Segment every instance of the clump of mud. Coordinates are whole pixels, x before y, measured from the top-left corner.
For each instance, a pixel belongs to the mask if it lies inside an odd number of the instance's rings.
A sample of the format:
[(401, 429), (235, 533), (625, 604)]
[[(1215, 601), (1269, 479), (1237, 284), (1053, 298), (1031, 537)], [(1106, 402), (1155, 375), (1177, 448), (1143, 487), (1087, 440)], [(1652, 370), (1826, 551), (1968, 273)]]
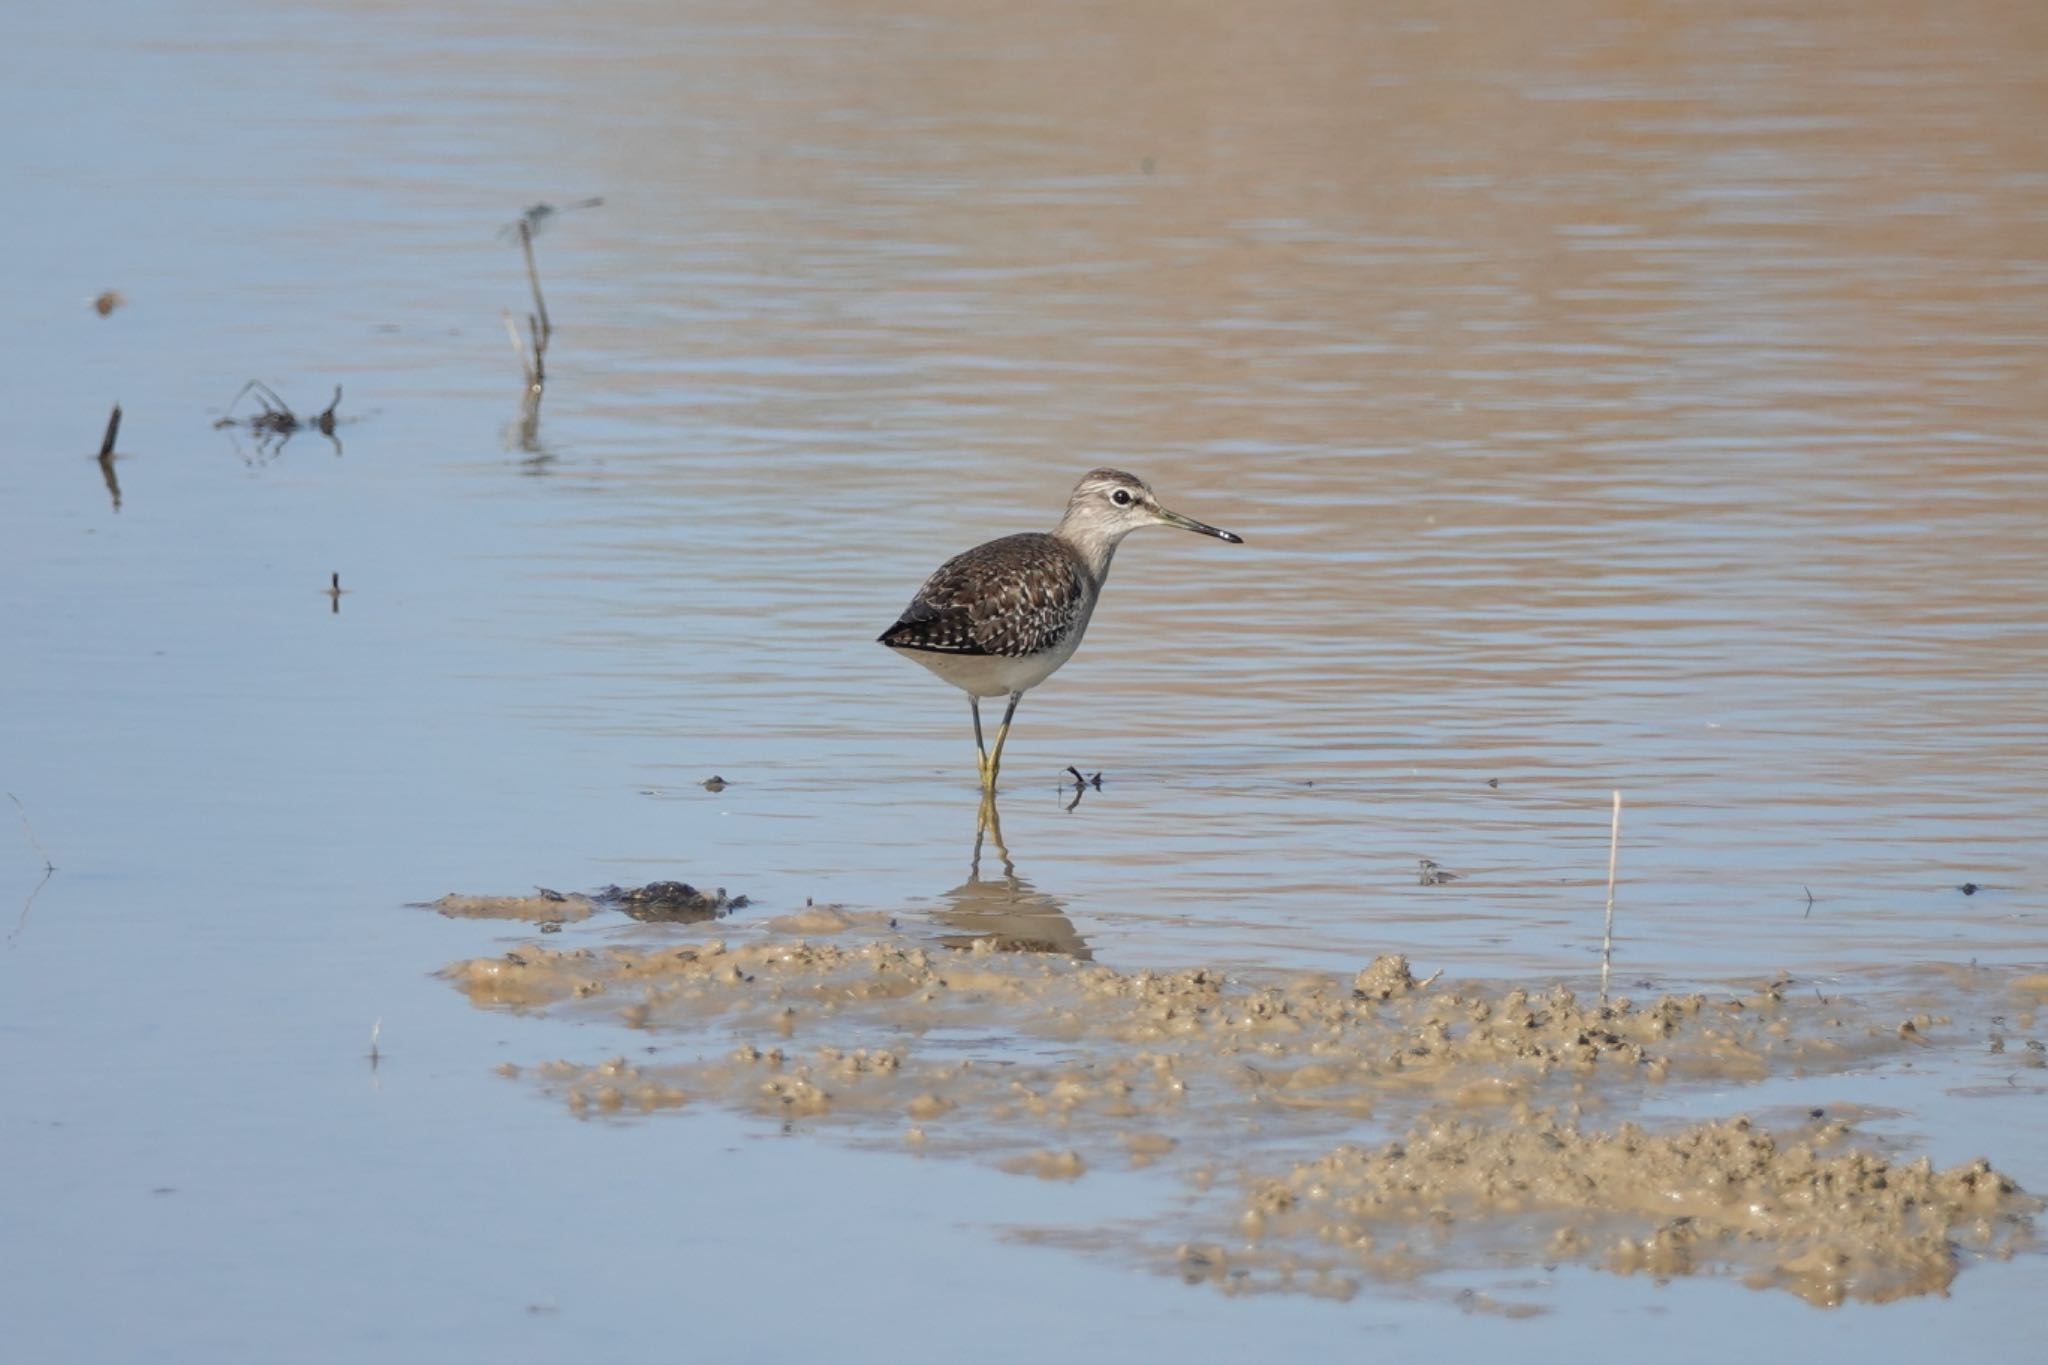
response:
[[(452, 965), (445, 974), (479, 1006), (605, 1013), (692, 1054), (686, 1060), (545, 1065), (528, 1073), (580, 1115), (641, 1114), (708, 1102), (810, 1129), (977, 1159), (1046, 1180), (1145, 1166), (1178, 1172), (1198, 1198), (1161, 1219), (1163, 1238), (1125, 1241), (1166, 1269), (1231, 1289), (1350, 1293), (1361, 1279), (1414, 1280), (1484, 1266), (1577, 1263), (1661, 1277), (1726, 1273), (1826, 1304), (1943, 1291), (1968, 1255), (2008, 1254), (2026, 1238), (2039, 1204), (1984, 1161), (1943, 1172), (1903, 1160), (1838, 1117), (1771, 1132), (1744, 1119), (1651, 1124), (1639, 1112), (1689, 1086), (1715, 1089), (1790, 1074), (1825, 1076), (1926, 1047), (1950, 1031), (1949, 1019), (1923, 1011), (1905, 1019), (1776, 981), (1734, 992), (1595, 1002), (1570, 991), (1418, 981), (1404, 958), (1383, 957), (1350, 978), (1311, 974), (1273, 981), (1204, 969), (1154, 973), (991, 951), (941, 952), (833, 909), (771, 926), (750, 940), (520, 950)], [(1091, 1244), (1072, 1232), (1042, 1239)]]
[(749, 904), (747, 896), (729, 897), (723, 887), (708, 892), (679, 881), (659, 881), (628, 889), (614, 884), (590, 894), (566, 893), (538, 887), (532, 895), (507, 896), (450, 894), (426, 905), (446, 916), (456, 918), (508, 919), (556, 925), (586, 919), (599, 909), (616, 908), (635, 920), (653, 923), (695, 923), (721, 918)]
[(1940, 1173), (1924, 1159), (1905, 1165), (1849, 1145), (1850, 1125), (1830, 1121), (1779, 1138), (1740, 1118), (1652, 1134), (1631, 1123), (1596, 1132), (1550, 1114), (1521, 1114), (1510, 1125), (1440, 1117), (1377, 1149), (1343, 1146), (1254, 1187), (1246, 1202), (1242, 1226), (1262, 1238), (1292, 1232), (1354, 1249), (1369, 1263), (1380, 1241), (1426, 1226), (1442, 1230), (1477, 1222), (1484, 1237), (1512, 1223), (1521, 1242), (1553, 1261), (1570, 1260), (1667, 1278), (1717, 1267), (1743, 1271), (1751, 1285), (1786, 1289), (1830, 1307), (1851, 1298), (1880, 1301), (1945, 1290), (1957, 1272), (1959, 1242), (1978, 1252), (2008, 1253), (2036, 1205), (1983, 1159)]

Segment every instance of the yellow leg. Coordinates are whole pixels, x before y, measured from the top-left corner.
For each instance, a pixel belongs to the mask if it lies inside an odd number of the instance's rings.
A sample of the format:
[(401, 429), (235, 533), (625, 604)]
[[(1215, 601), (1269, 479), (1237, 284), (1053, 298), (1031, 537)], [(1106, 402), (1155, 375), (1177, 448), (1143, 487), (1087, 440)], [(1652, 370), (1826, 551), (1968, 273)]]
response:
[(992, 839), (997, 852), (1004, 864), (1007, 873), (1011, 871), (1011, 860), (1003, 841), (995, 796), (992, 791), (984, 791), (979, 809), (973, 866), (974, 877), (978, 880), (980, 857), (985, 836)]
[(972, 714), (977, 747), (977, 771), (984, 793), (990, 788), (988, 756), (983, 738), (982, 726), (977, 697), (970, 694), (970, 706)]
[(993, 752), (989, 757), (983, 771), (984, 794), (992, 800), (994, 794), (996, 778), (999, 772), (1001, 756), (1022, 692), (1012, 692), (1004, 716), (998, 731)]

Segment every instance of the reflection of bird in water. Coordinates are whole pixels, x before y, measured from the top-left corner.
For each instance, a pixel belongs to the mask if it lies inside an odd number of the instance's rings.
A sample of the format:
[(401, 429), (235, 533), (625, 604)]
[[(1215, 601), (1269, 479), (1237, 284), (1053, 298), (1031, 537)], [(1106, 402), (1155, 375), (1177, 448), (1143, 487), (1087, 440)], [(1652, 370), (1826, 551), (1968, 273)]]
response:
[[(1020, 698), (1056, 671), (1074, 653), (1088, 625), (1119, 543), (1131, 531), (1148, 525), (1168, 525), (1239, 544), (1241, 537), (1166, 509), (1142, 480), (1117, 469), (1096, 469), (1079, 481), (1060, 524), (1051, 533), (1025, 533), (993, 540), (947, 561), (929, 578), (897, 621), (878, 638), (970, 695), (984, 801), (993, 797), (1005, 741)], [(979, 699), (1007, 695), (1007, 706), (991, 753), (983, 747)]]
[[(940, 935), (940, 941), (947, 947), (966, 949), (983, 942), (997, 951), (1055, 953), (1092, 961), (1092, 952), (1064, 912), (1062, 901), (1038, 890), (1018, 876), (1002, 837), (992, 802), (983, 804), (969, 876), (965, 883), (942, 894), (947, 907), (934, 912), (935, 919), (959, 932)], [(1002, 876), (984, 880), (980, 872), (984, 841), (991, 843), (1002, 864)]]

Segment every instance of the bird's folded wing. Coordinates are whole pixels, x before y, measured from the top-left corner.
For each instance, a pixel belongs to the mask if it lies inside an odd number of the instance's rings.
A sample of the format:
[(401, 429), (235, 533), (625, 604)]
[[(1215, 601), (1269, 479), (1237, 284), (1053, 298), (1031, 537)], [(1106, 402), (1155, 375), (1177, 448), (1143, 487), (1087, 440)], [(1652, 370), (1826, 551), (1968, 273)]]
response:
[(1050, 536), (1027, 533), (990, 542), (949, 560), (932, 575), (896, 623), (880, 637), (881, 643), (896, 647), (951, 653), (1023, 657), (1050, 650), (1072, 629), (1086, 604), (1090, 588), (1084, 570), (1069, 552)]

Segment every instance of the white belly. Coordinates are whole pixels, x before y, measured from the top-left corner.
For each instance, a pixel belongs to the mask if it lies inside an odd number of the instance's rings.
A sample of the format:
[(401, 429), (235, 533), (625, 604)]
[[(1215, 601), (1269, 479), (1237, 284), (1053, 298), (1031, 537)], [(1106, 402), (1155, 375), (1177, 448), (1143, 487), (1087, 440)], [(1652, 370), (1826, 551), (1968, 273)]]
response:
[(977, 697), (1003, 696), (1036, 687), (1072, 657), (1086, 628), (1085, 616), (1052, 650), (1024, 657), (963, 654), (900, 648), (895, 651), (920, 664), (945, 681)]

